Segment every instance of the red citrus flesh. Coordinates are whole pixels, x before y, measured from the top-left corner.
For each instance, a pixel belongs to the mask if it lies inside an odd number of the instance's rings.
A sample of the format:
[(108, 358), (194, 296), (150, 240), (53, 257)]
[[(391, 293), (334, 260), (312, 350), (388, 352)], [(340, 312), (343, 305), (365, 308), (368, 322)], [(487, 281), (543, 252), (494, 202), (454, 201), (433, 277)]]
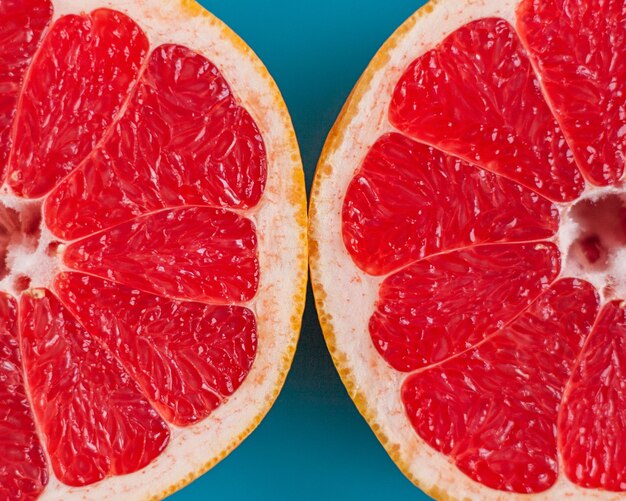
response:
[(583, 179), (574, 162), (567, 143), (541, 92), (540, 85), (516, 33), (506, 21), (495, 19), (482, 19), (474, 22), (454, 32), (438, 47), (418, 59), (404, 74), (397, 86), (389, 112), (390, 121), (402, 132), (414, 138), (472, 162), (478, 166), (509, 178), (555, 201), (573, 200), (583, 189)]
[(220, 302), (229, 301), (243, 302), (253, 298), (258, 286), (259, 266), (256, 254), (256, 237), (253, 222), (229, 211), (207, 207), (184, 207), (147, 214), (70, 244), (64, 254), (64, 262), (72, 268), (94, 275), (111, 279), (119, 283), (169, 297)]
[(2, 179), (4, 179), (10, 148), (10, 141), (11, 129), (18, 102), (20, 88), (23, 77), (40, 42), (43, 33), (52, 18), (52, 7), (49, 2), (37, 0), (4, 0), (0, 5), (0, 17), (3, 21), (0, 28), (0, 81), (0, 162)]
[(515, 183), (421, 144), (395, 132), (380, 138), (369, 152), (361, 168), (349, 186), (343, 210), (344, 241), (356, 263), (367, 272), (376, 275), (388, 274), (426, 256), (478, 244), (537, 240), (551, 236), (558, 228), (559, 217), (556, 207), (546, 199)]
[(33, 198), (44, 195), (79, 164), (96, 145), (118, 114), (137, 76), (148, 49), (148, 40), (135, 23), (126, 16), (102, 8), (89, 15), (67, 15), (56, 21), (45, 37), (32, 63), (22, 90), (13, 133), (14, 142), (9, 164), (9, 184), (15, 193)]
[(200, 55), (180, 46), (166, 45), (154, 50), (136, 91), (130, 99), (127, 111), (99, 148), (92, 152), (88, 159), (55, 189), (46, 200), (46, 221), (61, 237), (71, 240), (130, 219), (146, 212), (168, 207), (199, 205), (244, 209), (255, 206), (260, 200), (266, 181), (266, 154), (258, 129), (248, 112), (239, 105), (217, 68)]
[(20, 305), (20, 325), (21, 345), (34, 413), (40, 425), (56, 476), (67, 485), (83, 485), (102, 479), (108, 475), (132, 472), (146, 465), (163, 450), (169, 439), (169, 428), (141, 393), (139, 387), (109, 351), (101, 348), (76, 319), (52, 293), (46, 293), (43, 297), (23, 295)]
[[(626, 135), (624, 111), (626, 104), (626, 62), (623, 56), (626, 46), (626, 7), (623, 2), (612, 0), (595, 3), (578, 0), (567, 2), (560, 0), (550, 0), (541, 2), (523, 2), (518, 11), (518, 31), (542, 77), (542, 84), (553, 111), (572, 149), (581, 172), (595, 185), (609, 185), (617, 183), (623, 175), (625, 162), (624, 139)], [(557, 16), (565, 7), (567, 14)]]
[[(425, 258), (389, 276), (382, 284), (377, 308), (370, 322), (370, 331), (376, 347), (394, 368), (404, 371), (412, 371), (446, 359), (471, 347), (499, 330), (533, 303), (559, 275), (558, 250), (553, 244), (503, 244), (477, 246)], [(407, 338), (413, 340), (411, 344), (406, 343)]]
[(0, 364), (0, 393), (2, 405), (0, 412), (0, 441), (4, 453), (0, 458), (0, 495), (2, 499), (11, 500), (33, 499), (41, 492), (48, 481), (48, 474), (43, 450), (37, 434), (29, 402), (25, 390), (17, 327), (17, 304), (15, 299), (3, 293), (0, 297), (0, 351), (2, 364)]
[[(558, 248), (559, 212), (571, 205), (584, 192), (586, 183), (618, 186), (624, 170), (623, 146), (626, 123), (623, 52), (626, 12), (623, 2), (548, 1), (523, 0), (519, 6), (517, 27), (497, 18), (479, 19), (454, 31), (437, 46), (410, 64), (396, 85), (387, 114), (396, 132), (381, 136), (371, 148), (348, 187), (343, 204), (343, 241), (355, 264), (367, 274), (383, 277), (369, 329), (374, 346), (390, 367), (407, 374), (400, 395), (413, 429), (427, 444), (446, 455), (470, 478), (493, 489), (522, 493), (539, 493), (553, 486), (561, 472), (580, 487), (626, 492), (626, 382), (623, 371), (626, 330), (624, 304), (618, 300), (604, 305), (600, 293), (610, 298), (612, 287), (596, 291), (589, 282), (563, 273), (563, 249)], [(602, 270), (609, 245), (624, 245), (623, 200), (582, 201), (580, 211), (595, 207), (594, 223), (581, 218), (584, 234), (579, 241), (581, 259), (590, 270)]]
[(626, 473), (623, 466), (626, 462), (626, 445), (624, 441), (626, 430), (626, 376), (624, 372), (626, 365), (626, 313), (621, 302), (614, 301), (606, 305), (596, 321), (596, 327), (587, 341), (588, 345), (573, 375), (563, 401), (563, 408), (559, 418), (559, 429), (563, 431), (559, 439), (568, 476), (587, 488), (603, 488), (614, 491), (626, 491)]
[(176, 300), (146, 293), (109, 281), (76, 273), (64, 273), (56, 278), (56, 290), (62, 300), (86, 329), (116, 357), (139, 384), (159, 411), (169, 422), (183, 426), (199, 421), (207, 416), (237, 389), (250, 370), (256, 351), (256, 323), (253, 313), (247, 308), (230, 305), (218, 305)]
[(411, 375), (405, 382), (402, 392), (408, 415), (419, 434), (433, 447), (449, 455), (461, 470), (491, 488), (520, 492), (536, 492), (549, 488), (555, 481), (558, 474), (558, 457), (554, 433), (563, 392), (597, 312), (598, 297), (592, 287), (585, 282), (574, 280), (560, 280), (522, 312), (511, 318), (505, 327), (476, 347), (429, 370)]
[[(65, 270), (44, 287), (31, 288), (30, 276), (17, 276), (12, 292), (20, 297), (0, 294), (0, 425), (3, 454), (0, 464), (0, 498), (35, 499), (49, 482), (48, 460), (56, 478), (69, 485), (81, 486), (141, 469), (162, 453), (170, 439), (170, 425), (187, 426), (202, 420), (238, 390), (251, 368), (257, 352), (256, 315), (243, 304), (255, 297), (259, 284), (256, 225), (244, 214), (259, 203), (267, 180), (266, 148), (256, 123), (235, 97), (217, 67), (191, 48), (170, 44), (152, 48), (137, 22), (119, 12), (102, 8), (88, 14), (62, 16), (52, 24), (52, 6), (48, 0), (1, 0), (0, 5), (0, 161), (5, 182), (3, 194), (25, 202), (20, 213), (2, 204), (0, 216), (0, 250), (4, 261), (14, 246), (37, 247), (41, 218), (52, 237), (48, 252), (59, 255)], [(8, 274), (11, 263), (4, 262), (1, 279)]]

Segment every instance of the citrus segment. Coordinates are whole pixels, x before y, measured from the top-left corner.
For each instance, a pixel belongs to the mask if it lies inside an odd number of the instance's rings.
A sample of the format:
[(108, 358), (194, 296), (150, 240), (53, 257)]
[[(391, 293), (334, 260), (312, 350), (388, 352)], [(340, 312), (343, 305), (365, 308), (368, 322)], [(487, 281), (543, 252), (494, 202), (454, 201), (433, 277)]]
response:
[(46, 219), (58, 236), (67, 239), (75, 239), (128, 220), (140, 214), (161, 208), (185, 205), (206, 205), (244, 209), (256, 206), (263, 192), (267, 174), (267, 161), (264, 143), (257, 126), (249, 114), (238, 102), (216, 67), (201, 55), (181, 46), (165, 45), (155, 49), (126, 112), (103, 145), (79, 168), (54, 190), (46, 201)]
[(64, 261), (71, 268), (105, 278), (158, 295), (189, 300), (242, 302), (252, 300), (258, 288), (259, 276), (259, 264), (257, 256), (257, 239), (254, 225), (250, 220), (229, 211), (204, 207), (184, 207), (175, 209), (168, 209), (138, 217), (133, 221), (124, 223), (69, 245), (64, 254)]
[(580, 168), (590, 182), (600, 186), (618, 183), (624, 172), (626, 157), (624, 146), (626, 134), (626, 62), (623, 55), (626, 50), (626, 7), (623, 1), (609, 0), (600, 2), (553, 0), (539, 2), (523, 0), (518, 7), (517, 25), (521, 37), (528, 50), (541, 78), (542, 85), (550, 101), (553, 111), (570, 143)]
[(592, 286), (585, 282), (567, 279), (558, 282), (514, 321), (474, 349), (444, 363), (410, 376), (403, 385), (402, 396), (409, 418), (419, 435), (434, 448), (450, 456), (460, 469), (475, 480), (495, 489), (523, 493), (543, 492), (554, 484), (558, 474), (557, 417), (564, 389), (597, 313), (599, 299)]
[(515, 181), (553, 200), (561, 202), (574, 199), (583, 189), (583, 179), (573, 160), (571, 152), (558, 124), (542, 95), (539, 82), (516, 33), (505, 20), (490, 18), (475, 21), (456, 30), (435, 48), (414, 61), (397, 84), (389, 111), (389, 119), (395, 127), (414, 138), (453, 154)]
[(56, 21), (46, 36), (33, 61), (23, 88), (12, 136), (13, 148), (10, 159), (8, 182), (14, 192), (29, 198), (37, 198), (47, 193), (91, 152), (117, 118), (138, 76), (149, 46), (146, 36), (134, 21), (119, 12), (106, 9), (98, 9), (88, 15), (66, 15)]
[(4, 403), (0, 411), (0, 445), (2, 452), (0, 459), (0, 498), (8, 501), (29, 500), (36, 499), (48, 482), (48, 470), (42, 446), (38, 437), (24, 382), (17, 329), (17, 305), (15, 300), (6, 294), (0, 294), (0, 402)]
[(63, 273), (56, 278), (55, 287), (60, 297), (91, 335), (107, 346), (140, 385), (162, 416), (168, 421), (180, 426), (188, 425), (205, 418), (227, 398), (237, 390), (247, 375), (255, 358), (257, 343), (256, 323), (253, 312), (246, 308), (235, 306), (215, 306), (198, 303), (177, 301), (145, 293), (98, 278), (76, 273)]
[(408, 372), (438, 362), (472, 347), (512, 321), (535, 301), (557, 277), (560, 270), (558, 249), (552, 244), (504, 244), (481, 246), (438, 255), (418, 262), (387, 278), (381, 285), (376, 309), (370, 320), (369, 329), (375, 346), (388, 363), (398, 370)]
[(614, 301), (606, 305), (600, 314), (577, 368), (568, 387), (559, 418), (560, 447), (565, 472), (572, 481), (584, 487), (620, 491), (626, 491), (626, 446), (624, 439), (626, 432), (626, 314), (620, 301)]
[(57, 477), (68, 485), (80, 486), (96, 482), (108, 476), (133, 472), (145, 466), (162, 452), (169, 440), (170, 432), (166, 424), (141, 393), (139, 388), (119, 362), (90, 335), (50, 291), (37, 289), (22, 296), (20, 304), (20, 331), (22, 355), (33, 409), (44, 438), (51, 464)]
[(365, 271), (374, 275), (386, 274), (435, 253), (483, 243), (508, 242), (543, 239), (553, 235), (558, 230), (558, 212), (554, 205), (542, 197), (518, 184), (411, 140), (400, 134), (392, 133), (379, 138), (370, 150), (347, 190), (343, 207), (343, 236), (346, 247), (357, 265)]
[(0, 18), (2, 22), (0, 26), (0, 181), (4, 181), (6, 165), (10, 149), (10, 132), (17, 105), (23, 77), (40, 42), (43, 33), (52, 17), (52, 7), (49, 0), (3, 0), (0, 4)]

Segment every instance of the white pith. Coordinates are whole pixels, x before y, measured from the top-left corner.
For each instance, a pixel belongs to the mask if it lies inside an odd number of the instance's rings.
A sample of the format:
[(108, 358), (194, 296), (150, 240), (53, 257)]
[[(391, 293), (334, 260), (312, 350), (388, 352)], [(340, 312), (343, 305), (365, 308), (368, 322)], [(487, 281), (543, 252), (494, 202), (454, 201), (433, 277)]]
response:
[[(356, 266), (343, 244), (341, 218), (343, 202), (348, 185), (371, 147), (381, 135), (395, 130), (388, 120), (387, 114), (393, 90), (402, 74), (411, 62), (440, 43), (446, 36), (467, 23), (484, 17), (501, 17), (515, 27), (515, 13), (519, 0), (435, 0), (411, 17), (398, 31), (376, 57), (355, 89), (354, 96), (336, 125), (318, 167), (317, 177), (312, 191), (310, 237), (318, 251), (311, 260), (313, 284), (323, 324), (332, 330), (333, 357), (342, 374), (351, 384), (351, 395), (359, 398), (361, 411), (380, 438), (384, 437), (385, 447), (410, 478), (425, 491), (455, 499), (508, 500), (590, 500), (624, 500), (624, 493), (584, 489), (570, 482), (562, 472), (554, 486), (545, 492), (527, 495), (497, 491), (474, 481), (464, 474), (444, 455), (436, 451), (419, 438), (409, 421), (401, 401), (400, 388), (406, 376), (390, 367), (376, 350), (369, 335), (368, 323), (374, 310), (381, 278), (366, 274)], [(553, 239), (562, 252), (562, 276), (577, 276), (591, 282), (601, 293), (609, 272), (597, 273), (587, 270), (574, 270), (567, 260), (568, 251), (580, 230), (567, 213), (572, 204), (557, 204), (561, 212), (562, 224), (558, 233)], [(598, 189), (588, 185), (580, 199), (599, 197), (613, 189)], [(626, 277), (626, 265), (618, 266), (610, 272)], [(617, 249), (620, 258), (626, 264), (626, 251)]]
[[(19, 241), (13, 242), (8, 245), (5, 263), (8, 272), (0, 281), (0, 291), (8, 292), (17, 298), (21, 292), (16, 287), (16, 282), (19, 277), (28, 277), (30, 281), (29, 288), (50, 287), (55, 275), (62, 267), (60, 253), (64, 247), (59, 247), (56, 252), (50, 254), (49, 249), (50, 244), (58, 240), (52, 234), (43, 222), (40, 226), (41, 232), (33, 246), (31, 242), (26, 243)], [(14, 210), (21, 215), (24, 211), (33, 210), (40, 210), (40, 201), (30, 201), (15, 196), (5, 189), (0, 194), (0, 205)]]
[(558, 246), (561, 252), (562, 268), (561, 275), (567, 277), (576, 277), (590, 282), (600, 294), (602, 302), (618, 299), (626, 299), (626, 249), (621, 242), (608, 248), (608, 265), (600, 270), (588, 265), (575, 257), (575, 243), (582, 233), (580, 225), (572, 215), (572, 208), (584, 201), (596, 202), (609, 195), (615, 195), (623, 198), (626, 194), (623, 189), (614, 187), (588, 187), (582, 195), (574, 202), (561, 205), (561, 221), (557, 235), (553, 240)]
[[(306, 271), (306, 251), (302, 209), (304, 188), (301, 163), (291, 122), (275, 85), (254, 53), (213, 16), (195, 14), (181, 6), (181, 0), (52, 0), (55, 19), (70, 13), (82, 13), (103, 7), (115, 9), (132, 17), (149, 37), (151, 50), (164, 43), (182, 44), (201, 53), (217, 66), (239, 100), (256, 121), (264, 140), (268, 157), (268, 182), (260, 204), (243, 214), (256, 224), (261, 275), (259, 289), (255, 299), (245, 305), (255, 312), (258, 332), (258, 349), (252, 369), (240, 389), (205, 420), (186, 428), (171, 426), (171, 441), (165, 451), (144, 469), (128, 475), (110, 477), (87, 487), (70, 487), (59, 482), (49, 467), (50, 481), (39, 499), (52, 501), (67, 500), (135, 500), (159, 498), (187, 483), (230, 452), (258, 423), (275, 399), (290, 365), (299, 333), (297, 326), (302, 314)], [(36, 252), (30, 258), (23, 253), (13, 264), (15, 276), (24, 268), (33, 281), (31, 286), (49, 286), (56, 271), (63, 268), (59, 259), (41, 255), (53, 238), (44, 227)], [(18, 198), (2, 194), (0, 202), (8, 206), (21, 203)], [(0, 282), (0, 289), (13, 292), (8, 279)]]

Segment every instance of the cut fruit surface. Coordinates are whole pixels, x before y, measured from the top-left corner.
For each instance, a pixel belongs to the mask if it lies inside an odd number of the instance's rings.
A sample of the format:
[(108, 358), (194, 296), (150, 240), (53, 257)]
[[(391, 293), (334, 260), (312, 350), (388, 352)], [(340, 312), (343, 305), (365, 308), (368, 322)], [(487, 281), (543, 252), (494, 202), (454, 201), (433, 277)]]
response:
[(282, 97), (263, 65), (236, 35), (197, 4), (184, 0), (152, 0), (130, 3), (123, 0), (0, 0), (0, 381), (0, 440), (4, 453), (0, 463), (0, 498), (24, 500), (162, 498), (211, 468), (242, 441), (260, 422), (279, 392), (293, 357), (304, 303), (307, 258), (304, 180), (295, 137)]
[(549, 244), (504, 244), (474, 247), (426, 258), (386, 278), (380, 288), (380, 294), (376, 310), (371, 318), (369, 329), (375, 345), (389, 364), (401, 371), (412, 371), (441, 361), (474, 346), (488, 336), (500, 330), (533, 303), (558, 276), (558, 248)]
[(358, 83), (327, 141), (312, 190), (310, 234), (313, 288), (326, 340), (342, 378), (359, 409), (405, 474), (432, 496), (443, 499), (588, 499), (621, 499), (626, 491), (626, 378), (623, 367), (626, 284), (626, 198), (623, 157), (625, 121), (622, 66), (626, 12), (623, 2), (505, 0), (469, 1), (438, 0), (418, 11), (386, 43)]
[(57, 276), (55, 288), (59, 296), (85, 328), (99, 341), (103, 343), (133, 376), (162, 415), (170, 422), (183, 427), (206, 417), (240, 386), (250, 370), (254, 361), (257, 345), (255, 314), (249, 309), (238, 306), (219, 306), (187, 301), (177, 301), (166, 297), (144, 293), (109, 281), (76, 273), (66, 273)]
[(384, 275), (429, 255), (479, 244), (536, 240), (553, 236), (558, 228), (558, 210), (552, 203), (526, 188), (420, 144), (398, 134), (391, 134), (381, 138), (370, 150), (360, 170), (351, 182), (346, 194), (346, 202), (343, 207), (343, 237), (346, 245), (358, 266), (370, 274)]
[(253, 223), (249, 220), (231, 212), (205, 207), (187, 207), (148, 214), (70, 244), (64, 252), (64, 262), (69, 267), (123, 284), (167, 297), (174, 297), (193, 300), (243, 302), (252, 300), (258, 290), (259, 272), (256, 232)]
[(169, 440), (169, 430), (165, 422), (150, 405), (138, 386), (111, 353), (101, 347), (51, 292), (35, 289), (30, 293), (23, 294), (20, 303), (20, 333), (24, 370), (27, 375), (33, 411), (42, 433), (54, 472), (59, 480), (68, 485), (79, 486), (93, 483), (108, 476), (132, 472), (142, 468), (162, 452)]
[(2, 356), (2, 365), (0, 369), (0, 393), (4, 405), (1, 412), (0, 437), (4, 453), (0, 462), (0, 493), (3, 499), (12, 500), (27, 500), (36, 499), (48, 482), (48, 473), (43, 449), (37, 433), (24, 382), (21, 352), (19, 346), (17, 323), (17, 305), (15, 299), (3, 293), (0, 297), (0, 352)]
[(52, 19), (52, 6), (50, 1), (34, 0), (4, 0), (0, 5), (0, 18), (3, 22), (0, 26), (0, 148), (1, 179), (5, 176), (10, 148), (11, 129), (17, 107), (20, 90), (24, 75), (28, 68), (33, 56), (39, 45), (44, 31)]
[(58, 185), (46, 200), (46, 223), (65, 239), (72, 240), (131, 219), (148, 211), (184, 205), (207, 205), (219, 207), (248, 209), (258, 204), (266, 184), (267, 160), (264, 141), (259, 141), (259, 128), (247, 111), (240, 105), (217, 68), (199, 54), (178, 45), (166, 45), (153, 52), (137, 89), (131, 98), (126, 112), (100, 147), (77, 169)]
[(496, 172), (556, 201), (566, 201), (576, 197), (582, 191), (583, 179), (573, 160), (567, 143), (541, 92), (539, 80), (533, 71), (528, 57), (511, 25), (504, 20), (486, 18), (466, 25), (456, 30), (439, 45), (416, 60), (405, 72), (396, 87), (389, 110), (389, 121), (402, 132), (446, 152), (470, 161), (486, 170)]
[(134, 21), (121, 13), (107, 9), (98, 9), (87, 15), (66, 15), (57, 20), (46, 35), (30, 66), (22, 87), (12, 135), (12, 145), (8, 173), (9, 185), (16, 194), (34, 198), (44, 195), (79, 164), (96, 145), (117, 117), (138, 75), (149, 45), (145, 35)]
[[(580, 360), (564, 398), (559, 424), (561, 449), (568, 476), (584, 487), (605, 489), (611, 491), (626, 491), (626, 473), (623, 466), (626, 462), (626, 452), (623, 439), (626, 428), (626, 386), (624, 370), (626, 351), (626, 315), (622, 303), (614, 301), (605, 306), (599, 317), (595, 328), (588, 342), (588, 346)], [(596, 457), (605, 457), (605, 461), (597, 461)], [(612, 455), (606, 458), (607, 451)]]
[(511, 322), (480, 345), (431, 369), (411, 375), (403, 384), (402, 395), (408, 416), (419, 435), (433, 447), (450, 456), (459, 468), (480, 483), (495, 489), (516, 492), (540, 492), (552, 486), (558, 477), (558, 457), (554, 434), (563, 393), (597, 312), (597, 296), (589, 283), (564, 280), (557, 283)]
[(626, 117), (623, 110), (626, 105), (626, 63), (622, 55), (626, 50), (626, 5), (618, 0), (607, 0), (596, 5), (583, 0), (577, 0), (569, 5), (561, 0), (551, 0), (544, 2), (523, 2), (518, 11), (518, 31), (540, 75), (544, 92), (576, 158), (579, 169), (591, 183), (601, 186), (618, 184), (623, 176), (626, 158), (624, 148)]

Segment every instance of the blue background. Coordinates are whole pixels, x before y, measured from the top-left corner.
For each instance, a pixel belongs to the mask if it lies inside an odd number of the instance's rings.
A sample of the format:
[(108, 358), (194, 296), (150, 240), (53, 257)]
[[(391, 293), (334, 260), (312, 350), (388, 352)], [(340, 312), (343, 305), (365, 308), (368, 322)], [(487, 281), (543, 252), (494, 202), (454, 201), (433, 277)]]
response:
[[(239, 448), (212, 470), (170, 499), (176, 501), (212, 499), (243, 500), (380, 500), (428, 499), (405, 478), (390, 459), (354, 406), (337, 375), (323, 340), (310, 289), (300, 342), (293, 366), (284, 388), (274, 407), (259, 427)], [(317, 161), (327, 135), (350, 91), (377, 50), (398, 26), (425, 2), (420, 0), (201, 0), (202, 4), (236, 31), (262, 59), (277, 82), (289, 107), (299, 140), (309, 189)]]

